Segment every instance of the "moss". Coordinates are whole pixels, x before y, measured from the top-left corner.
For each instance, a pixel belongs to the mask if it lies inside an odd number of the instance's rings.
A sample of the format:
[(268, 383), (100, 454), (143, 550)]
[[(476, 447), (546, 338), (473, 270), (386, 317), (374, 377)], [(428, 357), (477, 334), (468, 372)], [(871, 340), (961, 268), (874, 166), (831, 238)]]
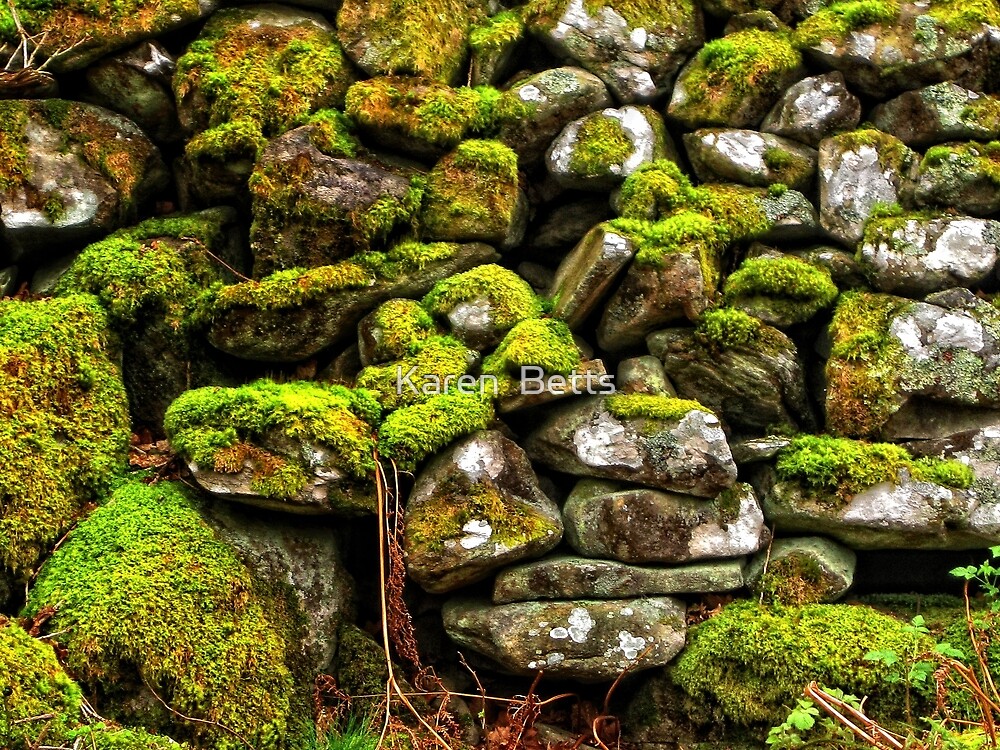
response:
[(311, 126), (309, 137), (313, 146), (326, 155), (336, 158), (352, 158), (356, 157), (361, 144), (351, 132), (352, 124), (343, 113), (335, 109), (322, 109), (315, 113), (306, 121), (306, 125)]
[(508, 330), (523, 320), (540, 317), (542, 313), (542, 304), (526, 281), (512, 271), (493, 264), (487, 264), (439, 281), (423, 299), (424, 307), (435, 316), (444, 317), (459, 304), (485, 298), (489, 303), (491, 323), (494, 327), (501, 330)]
[(448, 393), (435, 396), (422, 403), (402, 408), (389, 414), (382, 423), (378, 435), (379, 449), (382, 457), (393, 460), (402, 470), (413, 470), (425, 458), (443, 448), (457, 438), (481, 429), (485, 429), (493, 418), (492, 404), (477, 395)]
[(915, 155), (900, 139), (873, 128), (861, 128), (861, 129), (835, 136), (836, 142), (839, 148), (849, 151), (858, 151), (867, 147), (875, 150), (880, 164), (884, 169), (899, 173), (905, 173), (909, 167)]
[(814, 604), (798, 607), (766, 607), (747, 601), (730, 604), (718, 614), (690, 631), (688, 644), (669, 673), (687, 695), (687, 707), (696, 719), (705, 722), (723, 720), (735, 725), (748, 726), (780, 723), (811, 680), (862, 696), (871, 696), (870, 708), (878, 718), (902, 704), (902, 684), (889, 682), (885, 665), (863, 659), (870, 650), (892, 650), (899, 654), (923, 651), (931, 646), (930, 639), (917, 637), (905, 629), (904, 623), (863, 606)]
[[(584, 7), (589, 15), (596, 16), (605, 8), (610, 8), (627, 22), (631, 28), (661, 29), (672, 24), (683, 25), (683, 19), (692, 17), (695, 12), (694, 4), (689, 0), (603, 0), (584, 0)], [(564, 0), (530, 0), (525, 7), (525, 15), (533, 22), (546, 27), (554, 25), (561, 17), (569, 4)]]
[(602, 113), (594, 113), (585, 119), (579, 128), (574, 141), (569, 161), (569, 168), (577, 177), (603, 177), (610, 173), (615, 165), (622, 165), (632, 154), (636, 148), (618, 118), (606, 116)]
[(518, 41), (524, 34), (524, 25), (518, 13), (511, 11), (501, 11), (470, 31), (469, 38), (469, 46), (475, 52), (498, 51)]
[(819, 603), (826, 597), (827, 591), (826, 577), (820, 564), (811, 556), (793, 553), (779, 559), (770, 561), (766, 571), (753, 587), (754, 592), (762, 596), (765, 603), (771, 603), (789, 605), (802, 605)]
[(695, 197), (690, 180), (673, 161), (663, 159), (644, 164), (626, 178), (620, 190), (619, 213), (622, 218), (654, 220), (661, 218), (675, 210), (690, 205)]
[(879, 483), (900, 481), (905, 470), (914, 481), (928, 481), (959, 489), (969, 488), (974, 478), (972, 470), (958, 461), (927, 458), (916, 459), (902, 446), (886, 443), (871, 443), (829, 436), (799, 435), (779, 453), (776, 467), (779, 478), (785, 481), (794, 481), (811, 490), (832, 492), (845, 499)]
[(213, 15), (198, 37), (178, 60), (173, 86), (179, 102), (196, 96), (205, 103), (197, 109), (194, 130), (201, 131), (225, 125), (236, 130), (219, 131), (215, 141), (193, 139), (187, 146), (187, 155), (225, 158), (235, 152), (243, 154), (251, 142), (260, 150), (268, 139), (306, 122), (312, 113), (324, 108), (341, 106), (351, 79), (350, 69), (333, 34), (308, 21), (296, 24), (252, 23), (254, 11), (241, 9), (225, 9)]
[(84, 292), (95, 295), (107, 311), (111, 324), (120, 331), (153, 314), (162, 316), (172, 328), (180, 328), (194, 311), (197, 299), (203, 290), (222, 280), (222, 267), (210, 254), (218, 252), (226, 241), (223, 219), (213, 211), (174, 217), (151, 219), (133, 227), (121, 230), (84, 249), (56, 284), (56, 295)]
[(0, 191), (4, 192), (17, 188), (30, 176), (30, 166), (28, 161), (26, 128), (28, 124), (28, 105), (22, 100), (0, 100)]
[(406, 355), (413, 345), (435, 334), (437, 329), (432, 318), (417, 301), (406, 299), (394, 299), (381, 304), (371, 316), (371, 329), (375, 340), (372, 354), (376, 361), (382, 361), (398, 359)]
[(927, 14), (938, 22), (944, 30), (952, 34), (966, 34), (975, 32), (981, 29), (983, 25), (1000, 26), (1000, 8), (995, 0), (932, 0)]
[(782, 148), (772, 147), (765, 150), (763, 157), (765, 165), (770, 169), (777, 171), (784, 169), (791, 165), (795, 159), (793, 155)]
[(831, 4), (821, 9), (802, 22), (797, 28), (794, 35), (795, 43), (802, 47), (814, 46), (825, 40), (839, 42), (845, 39), (851, 31), (875, 24), (891, 24), (899, 17), (900, 7), (898, 0), (843, 0)]
[[(181, 485), (129, 483), (118, 489), (108, 503), (92, 513), (48, 560), (30, 593), (25, 612), (31, 617), (48, 606), (58, 609), (48, 624), (66, 650), (66, 663), (89, 690), (100, 684), (109, 708), (146, 684), (178, 712), (224, 725), (262, 749), (290, 746), (306, 732), (307, 707), (294, 671), (297, 625), (288, 602), (253, 577), (232, 548), (217, 538)], [(171, 728), (201, 747), (226, 750), (245, 747), (243, 742), (215, 725), (170, 721)]]
[(961, 121), (977, 129), (993, 132), (1000, 131), (1000, 98), (994, 96), (982, 95), (977, 99), (970, 101), (958, 116)]
[(779, 94), (787, 75), (801, 66), (802, 60), (787, 34), (749, 29), (737, 32), (705, 44), (695, 57), (684, 79), (684, 86), (688, 99), (688, 106), (696, 106), (702, 121), (725, 124), (749, 96), (773, 96)]
[(737, 271), (728, 277), (723, 288), (723, 297), (727, 305), (750, 301), (760, 297), (768, 298), (768, 307), (780, 311), (783, 317), (792, 322), (800, 322), (810, 319), (819, 311), (832, 305), (840, 292), (827, 271), (790, 255), (777, 258), (764, 257), (749, 259), (743, 262)]
[[(51, 644), (33, 638), (17, 624), (0, 616), (0, 734), (9, 750), (26, 750), (37, 747), (43, 737), (51, 744), (62, 742), (80, 721), (83, 696), (79, 687), (68, 677), (58, 661)], [(49, 717), (40, 720), (32, 717)]]
[(356, 626), (344, 621), (338, 630), (337, 649), (334, 674), (339, 688), (351, 696), (377, 695), (384, 692), (388, 677), (385, 654), (381, 645)]
[(768, 194), (767, 190), (731, 185), (712, 184), (696, 188), (691, 205), (692, 209), (700, 211), (716, 220), (719, 225), (719, 230), (729, 242), (756, 239), (768, 231), (773, 223), (765, 208), (765, 199)]
[(581, 363), (581, 354), (570, 330), (562, 321), (551, 319), (530, 319), (519, 323), (511, 329), (493, 353), (486, 357), (482, 366), (483, 374), (495, 377), (500, 386), (499, 395), (512, 395), (516, 389), (517, 379), (525, 367), (539, 367), (547, 374), (568, 375)]
[[(370, 366), (362, 369), (357, 378), (357, 387), (372, 391), (384, 409), (391, 410), (421, 402), (436, 394), (424, 394), (421, 388), (428, 377), (437, 382), (446, 383), (468, 373), (473, 353), (457, 340), (449, 336), (435, 336), (412, 343), (407, 357), (382, 366)], [(413, 382), (414, 389), (409, 387), (408, 382)]]
[(0, 462), (5, 467), (0, 477), (0, 570), (8, 569), (19, 582), (27, 579), (42, 554), (67, 531), (86, 504), (102, 497), (123, 470), (130, 433), (126, 397), (117, 367), (112, 362), (106, 316), (95, 298), (79, 295), (28, 303), (11, 300), (0, 300)]
[(165, 736), (150, 734), (147, 730), (118, 727), (105, 721), (80, 727), (69, 734), (67, 742), (72, 745), (79, 742), (79, 747), (91, 750), (182, 750), (186, 747)]
[(651, 419), (665, 421), (679, 421), (692, 411), (698, 411), (712, 414), (711, 410), (703, 406), (697, 401), (652, 394), (614, 394), (606, 397), (605, 405), (609, 413), (620, 419)]
[(303, 457), (279, 455), (258, 446), (284, 440), (324, 447), (331, 451), (339, 468), (358, 480), (370, 479), (374, 471), (372, 433), (381, 410), (370, 393), (302, 380), (279, 385), (269, 380), (262, 380), (236, 388), (207, 387), (184, 392), (166, 411), (164, 428), (174, 450), (202, 467), (225, 473), (238, 473), (248, 460), (253, 468), (252, 488), (265, 497), (290, 498), (306, 485), (306, 467)]
[(764, 325), (760, 320), (740, 310), (725, 307), (709, 309), (701, 315), (695, 330), (698, 337), (707, 344), (723, 349), (739, 348), (774, 349), (779, 345), (778, 337), (773, 330)]
[(1000, 188), (1000, 141), (994, 141), (986, 144), (974, 142), (936, 146), (928, 149), (918, 167), (918, 172), (921, 177), (927, 176), (933, 187), (932, 199), (936, 203), (947, 205), (962, 202), (961, 195), (965, 191), (975, 187), (978, 181), (984, 180), (995, 188)]
[(475, 521), (486, 521), (491, 528), (490, 542), (509, 548), (514, 548), (528, 541), (559, 532), (556, 524), (541, 515), (530, 504), (513, 497), (506, 496), (490, 484), (488, 478), (483, 483), (446, 485), (441, 488), (440, 493), (428, 502), (419, 505), (407, 514), (406, 536), (408, 545), (414, 544), (427, 551), (440, 552), (445, 548), (446, 542), (467, 537), (466, 524)]

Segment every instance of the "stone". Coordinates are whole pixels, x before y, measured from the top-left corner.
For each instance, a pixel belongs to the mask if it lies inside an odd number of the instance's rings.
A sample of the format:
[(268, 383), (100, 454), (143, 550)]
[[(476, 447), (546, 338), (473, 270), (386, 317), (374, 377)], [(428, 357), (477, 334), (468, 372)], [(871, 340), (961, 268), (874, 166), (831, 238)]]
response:
[(676, 397), (675, 389), (667, 377), (662, 363), (656, 356), (647, 355), (622, 360), (619, 364), (616, 376), (616, 388), (623, 393), (635, 393)]
[(701, 129), (683, 135), (683, 142), (695, 173), (701, 182), (734, 182), (752, 186), (767, 186), (780, 183), (799, 191), (810, 191), (816, 174), (817, 155), (815, 149), (776, 135), (749, 130), (717, 129)]
[(120, 113), (139, 126), (157, 144), (174, 143), (181, 140), (182, 136), (171, 85), (176, 63), (174, 56), (158, 42), (149, 39), (119, 54), (106, 58), (87, 68), (85, 97), (93, 103)]
[(943, 216), (936, 218), (903, 215), (869, 222), (858, 259), (877, 290), (893, 294), (916, 297), (958, 286), (975, 288), (992, 278), (1000, 253), (1000, 222), (968, 217)]
[(795, 605), (819, 602), (832, 602), (842, 598), (853, 583), (857, 557), (854, 551), (823, 537), (799, 537), (774, 540), (768, 550), (757, 553), (746, 568), (746, 579), (751, 590), (762, 593), (766, 601)]
[(626, 106), (620, 109), (607, 108), (569, 123), (552, 143), (546, 154), (546, 167), (558, 184), (567, 188), (601, 191), (608, 190), (620, 183), (642, 165), (663, 158), (676, 158), (676, 149), (670, 140), (661, 117), (649, 107)]
[(923, 148), (940, 143), (959, 140), (994, 140), (1000, 137), (1000, 97), (974, 92), (949, 80), (913, 91), (905, 91), (897, 97), (876, 107), (872, 112), (870, 118), (875, 127), (898, 138), (912, 148)]
[(735, 461), (739, 467), (748, 464), (767, 462), (773, 459), (792, 442), (790, 437), (768, 435), (760, 438), (752, 438), (731, 442), (731, 448)]
[(0, 297), (5, 297), (13, 295), (16, 290), (16, 286), (18, 278), (18, 270), (17, 266), (8, 266), (0, 270)]
[(970, 142), (937, 146), (928, 150), (919, 164), (913, 188), (913, 199), (917, 206), (930, 206), (955, 209), (959, 212), (980, 216), (986, 216), (1000, 211), (1000, 174), (997, 167), (997, 159), (1000, 154), (1000, 146), (995, 142), (988, 144)]
[(812, 264), (792, 255), (784, 255), (775, 250), (745, 259), (736, 270), (727, 277), (723, 287), (723, 303), (775, 327), (787, 328), (810, 320), (835, 302), (839, 292), (826, 268)]
[(406, 506), (404, 545), (409, 576), (430, 593), (444, 593), (478, 582), (510, 563), (541, 556), (558, 544), (562, 537), (562, 524), (558, 506), (541, 491), (527, 456), (517, 444), (495, 431), (479, 431), (460, 441), (434, 458), (417, 477)]
[(750, 29), (755, 29), (768, 32), (783, 32), (787, 33), (790, 29), (781, 19), (769, 10), (756, 10), (749, 12), (736, 14), (729, 18), (723, 30), (723, 36)]
[(557, 400), (582, 394), (609, 393), (614, 392), (615, 387), (613, 379), (608, 375), (604, 362), (599, 359), (585, 359), (567, 375), (552, 374), (542, 376), (541, 381), (522, 381), (525, 387), (520, 387), (514, 394), (502, 396), (496, 403), (498, 412), (505, 414), (541, 406)]
[(610, 107), (613, 102), (604, 83), (593, 74), (576, 67), (558, 67), (539, 72), (513, 84), (504, 95), (523, 105), (526, 111), (522, 116), (506, 120), (501, 126), (498, 138), (516, 151), (522, 166), (531, 166), (541, 161), (554, 138), (571, 122), (595, 111)]
[(617, 233), (606, 222), (593, 227), (563, 260), (558, 267), (547, 296), (554, 300), (552, 315), (565, 321), (571, 329), (577, 329), (597, 310), (635, 254), (635, 247), (627, 237)]
[(769, 537), (760, 505), (750, 484), (737, 484), (711, 500), (679, 494), (629, 486), (607, 481), (586, 479), (578, 482), (563, 508), (566, 539), (576, 552), (586, 557), (617, 560), (633, 564), (667, 563), (674, 564), (752, 554), (766, 544)]
[(610, 411), (615, 405), (604, 396), (587, 396), (556, 407), (527, 438), (524, 447), (532, 460), (564, 473), (629, 481), (655, 488), (707, 497), (713, 497), (736, 482), (736, 470), (727, 441), (717, 417), (696, 407), (675, 419), (659, 419), (642, 417), (618, 418)]
[(832, 280), (839, 288), (850, 289), (862, 287), (867, 283), (867, 279), (855, 257), (855, 253), (850, 253), (839, 247), (828, 245), (821, 245), (801, 250), (792, 250), (787, 254), (801, 259), (817, 267), (824, 268), (829, 272)]
[(894, 204), (900, 202), (900, 194), (910, 169), (915, 166), (916, 155), (896, 138), (873, 130), (863, 130), (828, 138), (821, 142), (819, 150), (820, 219), (822, 226), (837, 240), (850, 247), (862, 239), (864, 226), (876, 204)]
[(54, 248), (70, 249), (79, 247), (134, 220), (145, 203), (170, 181), (159, 152), (137, 126), (119, 115), (96, 106), (60, 100), (9, 100), (0, 102), (0, 132), (15, 146), (0, 173), (0, 221), (12, 262), (30, 257), (34, 263), (51, 258)]
[(763, 435), (774, 430), (810, 430), (817, 426), (807, 394), (804, 368), (794, 342), (776, 329), (763, 325), (758, 340), (732, 345), (711, 341), (691, 329), (675, 328), (655, 332), (646, 339), (650, 352), (663, 362), (665, 372), (682, 398), (695, 399), (714, 411), (732, 431), (744, 435)]
[(586, 683), (613, 680), (625, 669), (636, 672), (666, 665), (683, 647), (685, 638), (685, 605), (677, 599), (659, 597), (653, 598), (600, 601), (580, 600), (565, 602), (523, 602), (494, 606), (477, 599), (458, 599), (447, 602), (442, 612), (445, 629), (454, 643), (491, 658), (506, 671), (522, 675), (530, 675), (542, 669), (549, 678), (573, 680)]
[(704, 42), (704, 29), (700, 9), (694, 4), (672, 0), (657, 6), (636, 7), (633, 3), (612, 0), (594, 11), (582, 0), (562, 0), (528, 16), (529, 28), (560, 58), (571, 58), (602, 79), (618, 100), (625, 103), (650, 103), (666, 92), (673, 75), (688, 55)]
[(512, 68), (517, 61), (517, 53), (524, 40), (525, 30), (523, 21), (517, 12), (501, 10), (470, 30), (469, 45), (471, 53), (469, 65), (468, 85), (473, 86), (496, 85), (506, 78)]
[(736, 590), (743, 587), (745, 560), (741, 558), (673, 566), (637, 566), (614, 561), (562, 555), (558, 555), (504, 569), (497, 575), (493, 590), (493, 604), (546, 599), (564, 600), (581, 599), (619, 599), (680, 594), (695, 594)]
[(568, 251), (575, 247), (594, 226), (598, 222), (612, 218), (612, 212), (607, 200), (602, 196), (594, 196), (575, 194), (570, 202), (555, 207), (542, 215), (528, 231), (525, 242), (526, 247), (537, 257), (542, 254), (547, 260), (551, 257), (555, 263), (560, 263)]
[(787, 89), (761, 123), (761, 131), (796, 140), (816, 148), (823, 139), (841, 132), (854, 130), (861, 119), (861, 102), (847, 89), (843, 74), (837, 71), (826, 74), (804, 78)]

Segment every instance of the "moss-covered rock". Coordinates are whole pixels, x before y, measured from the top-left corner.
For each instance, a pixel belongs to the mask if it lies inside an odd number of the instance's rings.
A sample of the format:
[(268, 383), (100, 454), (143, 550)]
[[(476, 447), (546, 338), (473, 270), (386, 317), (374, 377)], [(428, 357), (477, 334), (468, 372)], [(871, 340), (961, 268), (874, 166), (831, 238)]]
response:
[(11, 574), (15, 582), (27, 581), (40, 558), (70, 527), (87, 504), (100, 498), (123, 468), (129, 437), (129, 423), (125, 392), (110, 344), (106, 315), (94, 297), (81, 295), (35, 302), (0, 301), (0, 414), (0, 459), (5, 469), (0, 475), (0, 496), (5, 497), (0, 512), (0, 579)]
[(758, 552), (747, 567), (747, 579), (749, 588), (760, 595), (764, 603), (800, 605), (835, 601), (843, 596), (853, 583), (857, 557), (852, 550), (823, 537), (798, 537), (775, 540), (766, 552)]
[(420, 219), (423, 236), (430, 240), (447, 241), (480, 241), (507, 248), (516, 247), (523, 237), (527, 222), (527, 200), (519, 185), (518, 161), (516, 153), (499, 141), (479, 140), (466, 140), (439, 161), (427, 176), (425, 197)]
[(815, 150), (791, 140), (774, 135), (750, 130), (720, 129), (701, 129), (684, 135), (683, 142), (696, 175), (702, 182), (725, 182), (730, 181), (752, 186), (768, 186), (774, 184), (783, 184), (798, 191), (810, 191), (815, 176), (817, 155)]
[(741, 310), (772, 325), (784, 327), (809, 320), (821, 310), (831, 306), (839, 293), (827, 270), (791, 256), (765, 257), (747, 259), (727, 278), (723, 288), (723, 298), (726, 304)]
[(914, 199), (918, 205), (949, 207), (977, 216), (990, 215), (1000, 210), (1000, 141), (993, 141), (985, 144), (974, 142), (936, 146), (928, 149), (918, 167), (914, 192)]
[[(279, 583), (257, 580), (231, 547), (221, 541), (199, 513), (198, 504), (179, 484), (162, 483), (150, 486), (134, 481), (119, 488), (108, 504), (93, 512), (47, 562), (30, 593), (25, 613), (32, 615), (49, 606), (58, 610), (48, 624), (66, 650), (66, 662), (87, 690), (102, 689), (103, 711), (120, 720), (137, 719), (150, 728), (163, 729), (200, 747), (222, 750), (244, 747), (243, 740), (220, 728), (221, 724), (262, 748), (296, 747), (308, 733), (307, 685), (294, 660), (299, 623)], [(152, 701), (133, 701), (153, 690), (174, 710), (206, 721), (202, 723), (184, 722), (164, 710), (148, 708)]]
[(515, 61), (514, 55), (523, 39), (525, 31), (525, 26), (520, 14), (515, 10), (502, 10), (471, 29), (469, 35), (469, 45), (471, 53), (470, 70), (470, 86), (497, 84)]
[(788, 88), (764, 119), (760, 127), (762, 131), (793, 139), (816, 148), (823, 139), (839, 133), (856, 129), (860, 121), (862, 108), (860, 101), (847, 87), (843, 74), (837, 71), (824, 74), (807, 77)]
[[(412, 342), (403, 357), (384, 365), (371, 365), (361, 370), (356, 379), (357, 386), (371, 391), (385, 410), (390, 410), (424, 401), (430, 397), (455, 386), (459, 378), (464, 377), (476, 359), (476, 353), (451, 336), (436, 336)], [(462, 382), (475, 381), (470, 375)]]
[(277, 384), (267, 379), (237, 388), (203, 388), (185, 392), (167, 410), (164, 426), (173, 448), (188, 461), (197, 482), (206, 490), (223, 498), (293, 512), (353, 515), (373, 509), (374, 443), (372, 437), (380, 410), (370, 393), (306, 381)]
[(407, 299), (393, 299), (384, 303), (360, 322), (358, 328), (358, 343), (361, 362), (365, 366), (382, 363), (403, 358), (410, 352), (412, 346), (434, 335), (439, 332), (432, 318), (418, 301)]
[(519, 323), (511, 329), (493, 353), (485, 358), (482, 365), (482, 374), (496, 378), (498, 396), (512, 395), (523, 390), (519, 385), (523, 375), (536, 379), (547, 375), (569, 375), (581, 362), (581, 353), (567, 325), (560, 320), (550, 319), (529, 319)]
[(871, 120), (878, 129), (894, 135), (912, 148), (926, 147), (949, 141), (972, 139), (989, 141), (1000, 138), (1000, 97), (970, 90), (953, 82), (947, 81), (913, 91), (906, 91), (899, 96), (876, 107), (871, 114)]

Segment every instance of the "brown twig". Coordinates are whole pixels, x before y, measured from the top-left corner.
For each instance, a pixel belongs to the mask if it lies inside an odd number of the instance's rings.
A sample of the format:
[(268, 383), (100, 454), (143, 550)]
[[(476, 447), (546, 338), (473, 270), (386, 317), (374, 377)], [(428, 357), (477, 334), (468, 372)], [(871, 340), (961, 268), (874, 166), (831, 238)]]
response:
[(146, 687), (157, 701), (169, 712), (184, 721), (213, 726), (221, 729), (231, 735), (251, 750), (258, 750), (251, 743), (233, 729), (217, 721), (188, 716), (170, 706), (152, 687), (143, 674), (142, 679)]
[[(893, 750), (903, 750), (904, 744), (895, 736), (880, 726), (860, 710), (853, 707), (824, 691), (813, 681), (804, 690), (805, 695), (809, 698), (836, 721), (851, 731), (855, 736), (876, 748), (883, 750), (887, 747)], [(865, 729), (861, 728), (858, 723), (864, 725)]]

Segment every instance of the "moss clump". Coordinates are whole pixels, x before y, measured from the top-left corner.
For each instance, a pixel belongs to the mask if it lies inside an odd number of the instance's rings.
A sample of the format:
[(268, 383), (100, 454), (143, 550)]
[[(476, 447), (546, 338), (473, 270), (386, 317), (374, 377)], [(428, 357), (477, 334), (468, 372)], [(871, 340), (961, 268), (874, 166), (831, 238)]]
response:
[(112, 324), (120, 331), (152, 314), (162, 316), (173, 329), (181, 327), (195, 308), (197, 299), (204, 290), (223, 279), (221, 265), (209, 255), (219, 250), (226, 240), (223, 217), (214, 210), (197, 214), (148, 220), (136, 226), (121, 230), (85, 248), (57, 283), (56, 294), (62, 295), (83, 292), (94, 294), (106, 309)]
[(67, 743), (72, 746), (79, 741), (79, 747), (91, 750), (182, 750), (186, 747), (167, 737), (151, 734), (145, 730), (119, 727), (103, 722), (82, 726), (71, 732), (67, 738)]
[(726, 304), (752, 303), (757, 298), (764, 297), (768, 308), (780, 313), (781, 317), (789, 322), (802, 322), (811, 318), (819, 311), (830, 306), (840, 293), (828, 271), (791, 256), (778, 258), (764, 257), (746, 260), (737, 271), (728, 277), (723, 288), (723, 296)]
[(503, 11), (489, 18), (482, 24), (472, 29), (469, 35), (469, 46), (475, 52), (494, 52), (499, 51), (521, 39), (524, 32), (524, 24), (518, 13), (514, 11)]
[(213, 15), (198, 37), (178, 60), (173, 85), (187, 129), (201, 133), (187, 144), (186, 153), (191, 158), (207, 157), (223, 159), (234, 154), (256, 157), (269, 139), (306, 122), (312, 113), (323, 108), (342, 106), (351, 78), (350, 69), (333, 34), (308, 20), (291, 25), (258, 20), (256, 11), (245, 9), (225, 9)]
[[(370, 366), (363, 369), (357, 377), (357, 387), (372, 391), (384, 409), (391, 410), (421, 402), (445, 389), (445, 384), (452, 383), (468, 372), (473, 353), (457, 340), (449, 336), (436, 336), (412, 343), (407, 357), (382, 366)], [(437, 392), (425, 394), (421, 388), (428, 382), (427, 378), (436, 385), (441, 384)]]
[(384, 692), (388, 676), (385, 654), (381, 645), (355, 625), (345, 621), (341, 623), (338, 633), (334, 675), (339, 688), (351, 696), (374, 695)]
[(766, 97), (777, 95), (788, 74), (801, 66), (803, 60), (786, 33), (748, 29), (711, 41), (702, 47), (685, 76), (683, 85), (688, 98), (683, 108), (696, 107), (701, 122), (725, 124), (749, 96)]
[(797, 606), (820, 603), (827, 595), (827, 580), (821, 565), (811, 556), (793, 553), (776, 560), (771, 560), (766, 571), (753, 587), (753, 591), (763, 597), (764, 603), (771, 603)]
[(17, 581), (26, 580), (44, 551), (67, 531), (86, 504), (100, 498), (123, 470), (130, 431), (125, 391), (118, 370), (109, 357), (110, 343), (105, 313), (93, 296), (77, 295), (38, 302), (0, 301), (0, 462), (4, 466), (0, 479), (0, 570), (7, 568)]
[[(689, 0), (611, 0), (584, 0), (584, 8), (589, 15), (596, 16), (605, 8), (609, 8), (625, 19), (631, 28), (661, 29), (673, 23), (679, 25), (683, 23), (682, 19), (691, 17), (695, 13), (694, 4)], [(545, 27), (554, 26), (562, 16), (569, 4), (566, 0), (530, 0), (525, 7), (525, 15), (532, 22)]]
[(650, 419), (666, 421), (677, 421), (682, 419), (693, 410), (712, 414), (711, 410), (705, 407), (696, 401), (651, 394), (613, 394), (605, 398), (605, 405), (609, 413), (620, 419)]
[(346, 95), (345, 112), (361, 125), (374, 131), (389, 130), (442, 149), (452, 148), (469, 135), (492, 135), (504, 120), (515, 119), (524, 113), (524, 106), (489, 86), (454, 88), (425, 79), (391, 77), (371, 79), (354, 84)]
[(689, 179), (673, 161), (663, 159), (644, 164), (626, 178), (620, 190), (619, 213), (622, 218), (653, 220), (663, 217), (675, 210), (691, 205), (696, 195)]
[(553, 319), (531, 319), (520, 322), (511, 329), (493, 353), (486, 357), (482, 366), (482, 374), (494, 377), (499, 385), (498, 395), (511, 395), (515, 392), (518, 378), (525, 367), (539, 367), (547, 374), (567, 375), (581, 363), (581, 353), (568, 326), (562, 321)]
[(899, 482), (905, 470), (914, 481), (925, 481), (961, 489), (969, 487), (974, 479), (973, 470), (958, 461), (928, 458), (914, 459), (903, 446), (885, 443), (871, 443), (822, 435), (802, 435), (794, 438), (790, 444), (780, 452), (776, 466), (779, 478), (786, 481), (794, 481), (811, 490), (833, 492), (843, 499), (883, 482)]
[(367, 480), (374, 471), (372, 434), (381, 410), (370, 393), (303, 380), (284, 384), (262, 380), (236, 388), (207, 387), (184, 392), (167, 410), (163, 426), (174, 450), (202, 467), (224, 473), (238, 473), (249, 460), (255, 469), (251, 487), (265, 497), (288, 498), (298, 493), (306, 483), (306, 467), (303, 457), (282, 455), (258, 446), (274, 442), (290, 441), (294, 444), (306, 443), (331, 449), (338, 466), (354, 479)]
[[(199, 513), (197, 505), (179, 485), (129, 483), (118, 489), (107, 504), (93, 512), (49, 559), (31, 590), (25, 612), (31, 617), (48, 606), (58, 609), (48, 624), (66, 650), (66, 662), (88, 689), (100, 687), (109, 707), (149, 686), (174, 709), (186, 715), (225, 725), (258, 747), (275, 749), (295, 744), (306, 731), (306, 704), (293, 670), (298, 627), (290, 604), (252, 576), (231, 547), (218, 539)], [(210, 724), (171, 722), (171, 729), (200, 747), (228, 750), (245, 747), (242, 741)]]
[(920, 163), (918, 169), (922, 184), (918, 188), (918, 197), (923, 202), (946, 206), (967, 204), (971, 198), (976, 202), (976, 193), (982, 192), (985, 183), (986, 190), (1000, 189), (1000, 141), (985, 143), (974, 142), (936, 146), (928, 149)]
[(705, 311), (699, 319), (695, 332), (707, 343), (725, 349), (745, 347), (756, 347), (766, 342), (768, 330), (760, 320), (740, 310), (729, 308), (716, 308)]
[(815, 46), (824, 40), (839, 42), (846, 38), (851, 31), (876, 24), (891, 24), (899, 17), (900, 5), (896, 0), (844, 0), (840, 2), (835, 2), (821, 9), (802, 22), (795, 31), (794, 40), (801, 47)]
[(1000, 7), (995, 0), (932, 0), (927, 15), (934, 19), (947, 31), (953, 34), (971, 33), (980, 30), (983, 25), (1000, 26)]
[(423, 459), (444, 447), (457, 438), (481, 429), (485, 429), (493, 418), (493, 409), (491, 403), (477, 395), (448, 393), (435, 396), (422, 403), (402, 408), (389, 414), (382, 423), (378, 435), (379, 450), (382, 457), (394, 460), (402, 470), (413, 470)]
[(578, 130), (569, 160), (569, 168), (577, 177), (603, 177), (610, 173), (615, 165), (621, 165), (632, 155), (636, 147), (628, 136), (619, 118), (606, 116), (602, 113), (595, 113), (584, 120)]
[(526, 281), (513, 272), (494, 264), (487, 264), (439, 281), (423, 299), (423, 306), (435, 316), (444, 317), (459, 304), (480, 299), (489, 301), (491, 324), (497, 329), (508, 330), (523, 320), (540, 317), (542, 313), (541, 302)]
[(437, 329), (432, 318), (418, 302), (408, 299), (394, 299), (381, 304), (371, 316), (369, 329), (374, 340), (371, 355), (377, 361), (395, 360), (406, 356), (413, 345), (435, 334)]
[(890, 650), (899, 654), (921, 652), (932, 645), (929, 638), (921, 639), (905, 629), (904, 623), (863, 606), (814, 604), (798, 607), (766, 607), (747, 601), (727, 605), (721, 613), (692, 629), (687, 646), (669, 672), (687, 696), (687, 707), (697, 721), (708, 722), (723, 720), (740, 727), (780, 723), (802, 693), (803, 687), (813, 680), (826, 685), (835, 685), (852, 694), (870, 696), (876, 717), (902, 703), (902, 684), (888, 682), (885, 664), (865, 660), (865, 654), (873, 650)]
[(323, 154), (336, 158), (355, 158), (361, 145), (351, 131), (353, 125), (343, 113), (335, 109), (322, 109), (311, 115), (305, 124), (311, 127), (309, 135), (310, 142)]
[(893, 136), (870, 127), (861, 129), (835, 136), (838, 147), (846, 151), (859, 151), (866, 147), (874, 149), (877, 155), (879, 163), (885, 170), (890, 170), (897, 173), (904, 173), (908, 170), (915, 155), (902, 141)]

